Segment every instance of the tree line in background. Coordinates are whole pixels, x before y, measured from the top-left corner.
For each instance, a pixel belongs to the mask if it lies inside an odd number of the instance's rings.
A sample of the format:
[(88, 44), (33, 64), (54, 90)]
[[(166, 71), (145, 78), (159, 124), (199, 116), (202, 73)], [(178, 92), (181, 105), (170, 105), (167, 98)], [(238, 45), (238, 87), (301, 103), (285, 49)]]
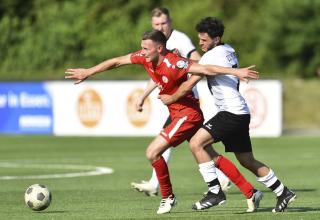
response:
[[(223, 40), (233, 46), (238, 52), (241, 67), (255, 63), (264, 78), (296, 76), (303, 78), (311, 78), (316, 76), (316, 72), (320, 70), (320, 1), (314, 0), (205, 0), (198, 1), (186, 0), (71, 0), (0, 0), (0, 80), (51, 80), (64, 79), (64, 69), (71, 67), (88, 67), (111, 57), (122, 55), (140, 49), (140, 37), (143, 32), (150, 29), (150, 11), (157, 6), (162, 6), (170, 9), (174, 28), (187, 33), (192, 39), (196, 46), (198, 42), (197, 35), (194, 27), (201, 18), (208, 16), (216, 16), (224, 21), (226, 28)], [(108, 79), (144, 79), (148, 77), (141, 68), (131, 66), (110, 72)]]

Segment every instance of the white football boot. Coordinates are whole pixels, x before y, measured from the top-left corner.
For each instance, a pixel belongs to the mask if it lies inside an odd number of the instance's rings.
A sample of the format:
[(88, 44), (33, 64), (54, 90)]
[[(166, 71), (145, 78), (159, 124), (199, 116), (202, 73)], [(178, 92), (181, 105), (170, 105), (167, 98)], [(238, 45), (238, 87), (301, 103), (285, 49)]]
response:
[(141, 183), (137, 183), (133, 182), (131, 183), (131, 187), (137, 190), (137, 191), (145, 193), (148, 196), (157, 196), (158, 192), (157, 188), (156, 188), (151, 184), (147, 181), (142, 180)]
[(257, 190), (255, 190), (255, 191), (250, 199), (247, 199), (247, 203), (248, 207), (247, 212), (255, 212), (259, 207), (260, 201), (261, 201), (263, 197), (263, 193), (261, 191)]
[(161, 200), (160, 205), (158, 209), (157, 214), (162, 214), (169, 213), (171, 211), (172, 207), (173, 207), (177, 204), (177, 200), (176, 200), (175, 196), (168, 196), (170, 197)]

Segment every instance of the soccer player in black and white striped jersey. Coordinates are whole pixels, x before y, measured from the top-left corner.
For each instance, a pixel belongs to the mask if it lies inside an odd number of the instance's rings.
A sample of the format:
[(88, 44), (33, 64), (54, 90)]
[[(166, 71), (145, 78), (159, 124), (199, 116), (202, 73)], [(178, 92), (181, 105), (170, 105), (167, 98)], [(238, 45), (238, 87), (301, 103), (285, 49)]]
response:
[[(249, 132), (250, 112), (245, 100), (239, 92), (239, 78), (229, 75), (214, 75), (212, 76), (207, 76), (208, 87), (215, 101), (218, 113), (205, 123), (192, 138), (190, 142), (190, 147), (192, 152), (196, 152), (196, 149), (204, 148), (209, 144), (215, 143), (220, 141), (224, 144), (226, 152), (233, 152), (241, 165), (249, 170), (256, 176), (258, 181), (274, 192), (277, 196), (277, 203), (272, 212), (283, 212), (291, 202), (295, 200), (296, 194), (289, 189), (278, 179), (273, 170), (261, 162), (255, 159), (253, 154)], [(198, 33), (200, 47), (205, 53), (199, 61), (200, 64), (212, 64), (227, 67), (238, 68), (238, 60), (234, 49), (229, 45), (225, 44), (221, 41), (224, 31), (224, 26), (221, 20), (213, 17), (208, 17), (203, 19), (197, 24), (196, 29)], [(167, 105), (176, 101), (189, 91), (203, 77), (193, 75), (188, 81), (184, 82), (176, 92), (176, 93), (170, 96), (164, 95), (160, 97), (163, 103)], [(217, 200), (215, 193), (208, 193), (204, 198), (194, 204), (193, 209), (200, 210), (207, 208), (207, 204)], [(214, 163), (199, 165), (201, 174), (206, 181), (208, 175), (207, 170), (212, 166), (219, 167), (220, 159), (215, 159)], [(248, 203), (255, 203), (255, 192), (252, 198), (247, 199)]]

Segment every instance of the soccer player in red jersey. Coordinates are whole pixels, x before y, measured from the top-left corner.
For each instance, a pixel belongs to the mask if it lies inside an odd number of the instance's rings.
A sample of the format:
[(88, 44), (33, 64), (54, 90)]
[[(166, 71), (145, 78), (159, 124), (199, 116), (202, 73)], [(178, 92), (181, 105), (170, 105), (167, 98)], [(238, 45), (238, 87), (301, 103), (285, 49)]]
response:
[[(187, 72), (199, 75), (232, 74), (242, 79), (246, 79), (250, 78), (254, 79), (258, 78), (257, 72), (250, 67), (237, 69), (221, 67), (213, 65), (203, 65), (194, 63), (171, 52), (166, 49), (166, 37), (161, 31), (153, 30), (143, 34), (141, 44), (142, 50), (119, 57), (109, 59), (91, 68), (85, 69), (67, 69), (65, 78), (70, 79), (76, 79), (75, 84), (80, 83), (94, 74), (129, 64), (136, 64), (143, 65), (151, 78), (160, 90), (160, 94), (164, 94), (171, 95), (178, 89), (180, 85), (188, 79)], [(176, 204), (176, 199), (172, 189), (168, 168), (166, 163), (161, 155), (167, 149), (172, 146), (176, 146), (186, 140), (189, 141), (194, 134), (203, 124), (203, 118), (198, 99), (195, 98), (192, 91), (176, 102), (168, 105), (170, 115), (172, 122), (160, 132), (160, 133), (149, 145), (146, 151), (146, 156), (156, 171), (157, 177), (159, 181), (162, 198), (157, 214), (162, 214), (170, 212), (171, 208)], [(206, 169), (215, 174), (214, 180), (218, 187), (218, 191), (223, 193), (219, 187), (219, 181), (217, 180), (214, 166)], [(197, 150), (202, 151), (203, 154), (209, 154), (206, 150), (202, 148)]]

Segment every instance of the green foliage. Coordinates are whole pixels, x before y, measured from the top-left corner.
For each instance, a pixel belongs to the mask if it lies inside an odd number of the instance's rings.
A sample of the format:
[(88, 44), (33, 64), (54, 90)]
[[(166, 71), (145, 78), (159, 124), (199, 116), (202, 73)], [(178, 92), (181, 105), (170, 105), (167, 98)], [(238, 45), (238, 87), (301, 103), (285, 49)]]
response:
[(319, 83), (319, 79), (310, 80), (294, 79), (287, 79), (283, 81), (283, 98), (284, 110), (283, 108), (284, 120), (283, 118), (284, 129), (300, 128), (303, 129), (309, 128), (310, 129), (320, 129), (320, 114), (317, 113), (320, 108), (320, 101), (319, 103), (320, 96)]
[(269, 13), (263, 13), (264, 19), (260, 25), (264, 30), (259, 30), (260, 41), (258, 43), (258, 50), (261, 55), (259, 63), (262, 67), (263, 62), (270, 66), (265, 68), (273, 72), (277, 71), (287, 74), (295, 74), (304, 77), (311, 77), (315, 75), (316, 70), (320, 65), (320, 40), (319, 36), (320, 32), (320, 18), (317, 13), (320, 9), (320, 2), (312, 0), (300, 1), (296, 0), (284, 1), (266, 1), (264, 8), (260, 8), (260, 11), (265, 11)]
[[(200, 2), (191, 0), (180, 1), (160, 0), (102, 0), (98, 1), (88, 0), (1, 0), (0, 5), (0, 80), (40, 80), (63, 79), (63, 69), (70, 67), (89, 67), (106, 59), (128, 53), (140, 49), (140, 37), (143, 32), (150, 29), (150, 11), (157, 6), (169, 7), (172, 16), (174, 28), (187, 33), (197, 45), (198, 39), (194, 27), (199, 20), (206, 16), (215, 16), (223, 19), (226, 27), (225, 35), (223, 40), (235, 47), (238, 52), (242, 66), (256, 63), (264, 78), (295, 75), (306, 78), (314, 77), (316, 70), (320, 65), (320, 16), (316, 16), (320, 10), (320, 1), (312, 0), (262, 0), (258, 1), (252, 0), (204, 0)], [(147, 78), (142, 68), (136, 67), (126, 67), (119, 70), (110, 71), (108, 79), (136, 79)]]

